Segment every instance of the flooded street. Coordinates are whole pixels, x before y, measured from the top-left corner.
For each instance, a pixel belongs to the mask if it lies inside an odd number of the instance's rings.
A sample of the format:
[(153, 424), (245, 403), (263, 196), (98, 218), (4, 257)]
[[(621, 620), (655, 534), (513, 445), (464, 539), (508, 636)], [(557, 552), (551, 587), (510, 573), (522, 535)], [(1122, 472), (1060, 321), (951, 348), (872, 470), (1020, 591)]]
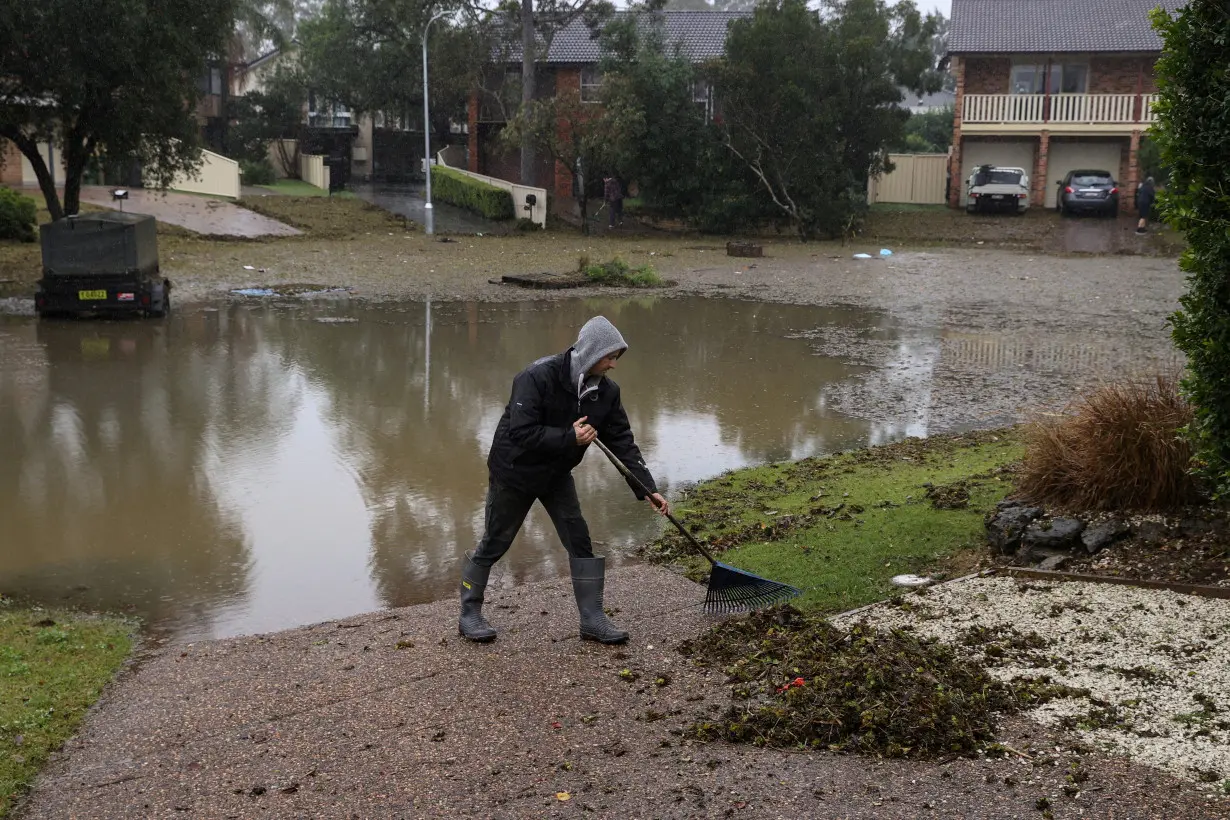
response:
[[(810, 352), (804, 334), (829, 326), (869, 328), (888, 338), (897, 334), (890, 322), (868, 311), (686, 299), (512, 304), (402, 303), (392, 306), (356, 305), (347, 300), (279, 304), (254, 299), (183, 311), (167, 322), (46, 322), (8, 317), (0, 332), (0, 519), (5, 522), (0, 562), (0, 589), (40, 601), (132, 610), (182, 638), (246, 634), (439, 598), (455, 586), (458, 557), (480, 536), (487, 447), (516, 371), (536, 357), (567, 348), (582, 321), (600, 311), (617, 323), (633, 346), (616, 373), (646, 458), (666, 491), (738, 466), (824, 452), (927, 429), (926, 418), (899, 419), (891, 429), (829, 411), (824, 393), (863, 370)], [(653, 535), (659, 519), (634, 499), (610, 465), (592, 453), (577, 474), (580, 490), (595, 538), (615, 557)], [(497, 574), (501, 585), (559, 575), (567, 564), (545, 514), (538, 510)]]
[[(916, 312), (911, 322), (871, 308), (807, 306), (694, 297), (577, 298), (542, 302), (367, 302), (343, 297), (233, 299), (185, 308), (165, 322), (39, 321), (0, 316), (0, 591), (33, 600), (135, 612), (182, 640), (268, 631), (453, 595), (460, 557), (481, 535), (486, 451), (516, 372), (535, 358), (567, 349), (584, 320), (601, 312), (620, 328), (632, 346), (615, 373), (646, 460), (666, 493), (729, 469), (1015, 419), (1008, 407), (1026, 402), (1021, 387), (1069, 385), (1128, 368), (1154, 366), (1164, 343), (1142, 343), (1140, 336), (973, 333), (936, 313)], [(600, 455), (592, 452), (577, 472), (579, 490), (595, 540), (616, 564), (657, 531), (659, 521)], [(568, 563), (543, 510), (536, 508), (515, 546), (491, 578), (503, 586), (562, 575)]]

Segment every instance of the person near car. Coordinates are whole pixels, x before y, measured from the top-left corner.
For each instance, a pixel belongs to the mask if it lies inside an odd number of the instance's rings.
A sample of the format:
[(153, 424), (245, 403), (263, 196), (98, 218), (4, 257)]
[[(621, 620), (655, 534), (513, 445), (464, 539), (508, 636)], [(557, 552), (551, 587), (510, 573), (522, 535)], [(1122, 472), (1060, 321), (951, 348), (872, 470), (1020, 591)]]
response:
[(614, 176), (604, 178), (604, 199), (608, 207), (608, 226), (612, 228), (622, 223), (623, 192), (621, 184), (618, 178)]
[(1156, 199), (1156, 195), (1154, 179), (1150, 176), (1138, 187), (1136, 194), (1136, 204), (1139, 218), (1136, 233), (1141, 234), (1146, 233), (1148, 223), (1152, 217), (1152, 212)]
[(514, 377), (510, 399), (497, 426), (488, 457), (489, 483), (485, 507), (485, 529), (476, 550), (467, 554), (461, 580), (459, 634), (473, 642), (493, 641), (497, 633), (481, 612), (491, 567), (507, 552), (535, 501), (543, 504), (569, 557), (572, 583), (579, 614), (581, 638), (606, 643), (625, 643), (629, 634), (610, 621), (603, 608), (605, 557), (593, 555), (589, 530), (581, 509), (572, 473), (593, 441), (599, 438), (650, 492), (632, 486), (639, 499), (648, 501), (659, 514), (666, 515), (670, 506), (657, 489), (637, 447), (617, 384), (606, 375), (629, 347), (620, 333), (605, 317), (595, 316), (583, 325), (576, 341), (567, 351), (536, 361)]

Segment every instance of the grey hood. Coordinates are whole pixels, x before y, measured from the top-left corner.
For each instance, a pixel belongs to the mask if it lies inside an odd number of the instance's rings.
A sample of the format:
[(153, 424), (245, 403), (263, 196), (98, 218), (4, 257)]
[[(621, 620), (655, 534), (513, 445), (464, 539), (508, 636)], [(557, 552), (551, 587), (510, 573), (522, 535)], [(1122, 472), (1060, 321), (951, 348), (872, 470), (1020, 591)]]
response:
[(588, 321), (580, 330), (577, 340), (571, 348), (571, 382), (576, 388), (578, 399), (583, 399), (597, 388), (603, 376), (588, 376), (588, 371), (601, 360), (615, 352), (626, 351), (628, 346), (623, 337), (610, 321), (602, 316), (596, 316)]

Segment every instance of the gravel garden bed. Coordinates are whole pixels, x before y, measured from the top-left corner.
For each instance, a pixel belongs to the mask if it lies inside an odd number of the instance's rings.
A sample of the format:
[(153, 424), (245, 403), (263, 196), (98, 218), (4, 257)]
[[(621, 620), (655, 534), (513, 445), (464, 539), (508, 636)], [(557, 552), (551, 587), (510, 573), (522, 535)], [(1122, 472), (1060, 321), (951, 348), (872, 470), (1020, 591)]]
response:
[(1004, 577), (977, 576), (921, 590), (836, 619), (837, 625), (848, 627), (861, 620), (881, 629), (900, 628), (944, 642), (1006, 683), (1048, 674), (1054, 681), (1089, 693), (1050, 700), (1027, 714), (1044, 725), (1071, 730), (1091, 746), (1166, 770), (1222, 795), (1230, 794), (1230, 601), (1149, 589), (1092, 583), (1022, 581)]

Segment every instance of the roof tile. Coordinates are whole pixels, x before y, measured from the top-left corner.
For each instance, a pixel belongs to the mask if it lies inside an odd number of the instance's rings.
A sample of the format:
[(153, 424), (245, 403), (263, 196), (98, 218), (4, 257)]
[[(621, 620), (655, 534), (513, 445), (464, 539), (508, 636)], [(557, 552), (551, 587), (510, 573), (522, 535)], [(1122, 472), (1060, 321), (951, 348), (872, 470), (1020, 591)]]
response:
[[(682, 11), (664, 11), (657, 14), (664, 24), (668, 44), (680, 43), (682, 51), (695, 63), (723, 56), (728, 24), (733, 20), (750, 16), (749, 12)], [(576, 17), (554, 35), (546, 61), (551, 64), (589, 64), (599, 62), (602, 56), (601, 46), (582, 17)], [(520, 43), (512, 43), (506, 58), (509, 62), (520, 62)], [(651, 17), (642, 13), (638, 19), (639, 27), (644, 31), (654, 24)], [(619, 15), (633, 12), (615, 12)]]
[(1159, 5), (1172, 12), (1186, 4), (1186, 0), (953, 0), (948, 49), (950, 53), (1019, 53), (1158, 52), (1162, 46), (1161, 38), (1152, 28), (1149, 19), (1150, 10)]

